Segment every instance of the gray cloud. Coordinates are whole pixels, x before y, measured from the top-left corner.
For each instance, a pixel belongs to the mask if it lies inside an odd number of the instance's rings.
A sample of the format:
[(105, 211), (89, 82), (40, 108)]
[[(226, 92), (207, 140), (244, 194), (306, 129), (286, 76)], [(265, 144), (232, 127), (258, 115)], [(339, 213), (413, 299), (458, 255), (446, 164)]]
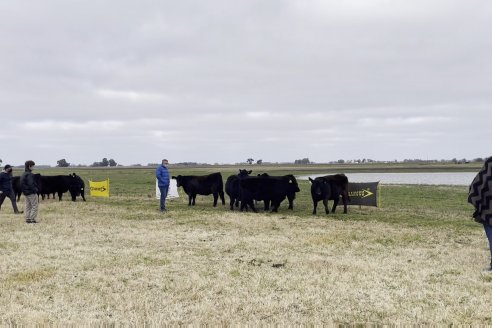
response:
[(91, 163), (107, 156), (125, 164), (157, 162), (163, 155), (173, 161), (238, 162), (250, 157), (273, 161), (290, 161), (305, 157), (320, 162), (341, 159), (368, 158), (379, 159), (485, 157), (483, 143), (488, 135), (487, 123), (491, 118), (491, 62), (492, 42), (487, 36), (491, 28), (492, 4), (485, 0), (391, 1), (227, 1), (100, 1), (96, 3), (54, 0), (40, 2), (21, 0), (3, 4), (0, 19), (0, 104), (2, 110), (0, 137), (3, 146), (0, 157), (5, 162), (19, 164), (29, 158), (52, 165), (62, 157), (73, 163)]

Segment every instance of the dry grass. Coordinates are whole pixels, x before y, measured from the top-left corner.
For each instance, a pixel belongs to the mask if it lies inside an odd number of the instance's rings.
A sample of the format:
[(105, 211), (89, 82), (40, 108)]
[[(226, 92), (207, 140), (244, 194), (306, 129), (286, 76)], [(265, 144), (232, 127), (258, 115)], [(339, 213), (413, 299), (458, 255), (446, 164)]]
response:
[[(20, 217), (3, 210), (0, 217), (0, 322), (7, 325), (40, 324), (60, 326), (114, 324), (120, 325), (207, 324), (227, 325), (250, 324), (408, 324), (491, 324), (492, 276), (481, 272), (488, 259), (488, 250), (482, 230), (474, 226), (462, 230), (437, 226), (398, 224), (373, 220), (376, 216), (391, 216), (391, 209), (349, 209), (358, 219), (353, 221), (351, 215), (317, 216), (299, 216), (285, 212), (276, 215), (229, 212), (224, 209), (210, 210), (210, 199), (193, 209), (182, 206), (183, 199), (170, 204), (171, 211), (163, 215), (157, 211), (157, 200), (145, 198), (114, 197), (107, 201), (90, 199), (87, 203), (47, 201), (41, 203), (40, 214), (41, 224), (26, 225)], [(131, 207), (132, 202), (140, 205)]]

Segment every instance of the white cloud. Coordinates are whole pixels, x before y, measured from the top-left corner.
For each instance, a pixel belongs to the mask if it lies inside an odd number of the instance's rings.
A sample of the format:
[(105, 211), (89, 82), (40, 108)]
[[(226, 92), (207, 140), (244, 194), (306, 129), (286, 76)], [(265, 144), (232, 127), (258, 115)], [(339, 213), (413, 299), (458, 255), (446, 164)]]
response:
[(133, 102), (151, 102), (166, 101), (170, 101), (170, 97), (166, 95), (162, 94), (145, 92), (131, 91), (126, 91), (106, 89), (100, 89), (96, 91), (97, 95), (103, 98), (132, 101)]
[(428, 117), (420, 116), (415, 117), (398, 117), (376, 118), (363, 118), (359, 119), (359, 122), (362, 127), (406, 127), (404, 126), (413, 127), (417, 127), (417, 128), (436, 124), (440, 124), (450, 122), (452, 118), (446, 117), (434, 117), (430, 116)]
[(60, 121), (49, 120), (45, 121), (33, 122), (28, 122), (20, 124), (20, 128), (25, 130), (32, 131), (35, 133), (46, 132), (56, 134), (62, 131), (67, 131), (74, 132), (78, 130), (82, 130), (86, 132), (108, 131), (112, 131), (117, 130), (129, 125), (129, 122), (123, 121), (98, 121), (76, 122), (70, 122)]

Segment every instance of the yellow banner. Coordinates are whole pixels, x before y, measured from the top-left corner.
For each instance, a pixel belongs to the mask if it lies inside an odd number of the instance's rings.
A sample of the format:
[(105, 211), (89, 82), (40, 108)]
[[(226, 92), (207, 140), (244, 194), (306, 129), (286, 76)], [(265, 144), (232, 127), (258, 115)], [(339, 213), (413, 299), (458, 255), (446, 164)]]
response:
[(108, 179), (104, 181), (93, 181), (89, 180), (90, 190), (90, 195), (96, 197), (109, 197), (109, 179)]

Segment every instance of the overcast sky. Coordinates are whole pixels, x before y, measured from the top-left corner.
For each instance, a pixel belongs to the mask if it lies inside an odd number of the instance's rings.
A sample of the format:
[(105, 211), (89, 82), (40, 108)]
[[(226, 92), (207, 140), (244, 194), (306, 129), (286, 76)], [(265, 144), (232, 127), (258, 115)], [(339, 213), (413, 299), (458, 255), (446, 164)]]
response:
[(198, 1), (124, 0), (17, 0), (0, 2), (0, 160), (17, 165), (30, 158), (38, 164), (54, 165), (62, 157), (72, 164), (90, 164), (107, 156), (124, 165), (155, 163), (166, 157), (172, 162), (238, 163), (250, 158), (273, 162), (292, 161), (306, 157), (315, 162), (369, 158), (377, 160), (476, 158), (491, 156), (492, 90), (492, 5), (491, 0), (247, 0)]

